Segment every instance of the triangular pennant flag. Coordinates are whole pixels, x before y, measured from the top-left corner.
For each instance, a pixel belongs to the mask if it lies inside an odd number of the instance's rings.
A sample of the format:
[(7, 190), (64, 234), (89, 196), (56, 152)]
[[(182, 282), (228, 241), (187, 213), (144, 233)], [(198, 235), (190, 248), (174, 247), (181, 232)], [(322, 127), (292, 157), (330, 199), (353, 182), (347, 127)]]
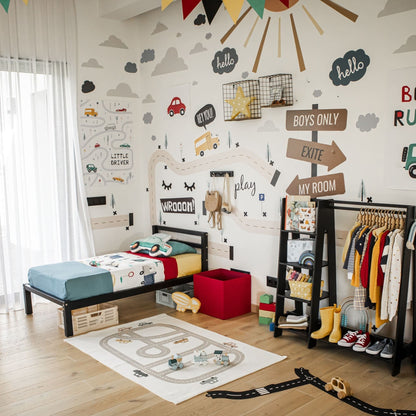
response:
[(211, 23), (217, 12), (222, 3), (222, 0), (202, 0), (203, 5), (206, 13), (209, 24), (211, 24)]
[(289, 7), (290, 0), (280, 0), (280, 2), (284, 4), (288, 9)]
[[(161, 0), (161, 11), (162, 11), (170, 5), (173, 1), (174, 0)], [(29, 0), (23, 0), (27, 2)]]
[(1, 5), (2, 5), (6, 12), (7, 14), (8, 12), (10, 2), (10, 0), (0, 0)]
[(255, 11), (260, 17), (261, 18), (263, 18), (264, 9), (265, 5), (265, 0), (248, 0), (248, 2)]
[(244, 1), (245, 0), (223, 0), (223, 2), (230, 16), (234, 22), (235, 24), (237, 20), (241, 11)]
[(182, 0), (183, 19), (187, 19), (186, 18), (200, 2), (202, 0)]
[(23, 2), (27, 5), (29, 0), (23, 0)]

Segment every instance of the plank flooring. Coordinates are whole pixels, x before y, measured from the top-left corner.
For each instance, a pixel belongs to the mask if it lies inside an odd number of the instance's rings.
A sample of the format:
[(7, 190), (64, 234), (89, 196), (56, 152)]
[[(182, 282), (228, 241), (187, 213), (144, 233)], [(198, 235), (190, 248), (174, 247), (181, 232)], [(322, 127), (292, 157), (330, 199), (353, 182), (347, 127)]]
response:
[[(360, 415), (364, 413), (309, 385), (248, 400), (211, 399), (202, 394), (178, 405), (165, 401), (138, 385), (124, 378), (65, 342), (63, 332), (57, 325), (57, 306), (52, 304), (36, 304), (33, 316), (26, 316), (23, 311), (14, 312), (9, 315), (0, 315), (0, 416), (53, 416), (76, 415), (80, 416), (147, 415), (191, 416), (276, 415), (299, 416)], [(314, 349), (308, 350), (303, 338), (287, 331), (279, 338), (274, 338), (267, 327), (258, 325), (257, 315), (253, 313), (223, 321), (203, 314), (181, 313), (154, 302), (154, 292), (114, 302), (119, 306), (119, 321), (124, 323), (161, 313), (165, 313), (193, 324), (272, 352), (288, 356), (286, 360), (230, 383), (219, 388), (234, 391), (246, 390), (289, 380), (295, 378), (294, 367), (305, 367), (314, 375), (327, 382), (334, 376), (339, 376), (350, 382), (354, 396), (375, 406), (384, 408), (416, 410), (416, 378), (413, 363), (408, 359), (403, 360), (401, 373), (395, 377), (390, 376), (390, 362), (319, 342)]]

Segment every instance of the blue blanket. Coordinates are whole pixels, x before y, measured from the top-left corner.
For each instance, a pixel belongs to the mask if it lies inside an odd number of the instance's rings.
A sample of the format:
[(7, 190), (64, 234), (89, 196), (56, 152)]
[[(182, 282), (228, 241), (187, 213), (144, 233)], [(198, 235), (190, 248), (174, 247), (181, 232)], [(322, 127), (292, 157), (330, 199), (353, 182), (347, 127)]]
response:
[(77, 300), (107, 293), (113, 292), (113, 285), (111, 273), (104, 269), (87, 265), (76, 261), (58, 263), (45, 265), (29, 268), (28, 277), (30, 285), (63, 300)]

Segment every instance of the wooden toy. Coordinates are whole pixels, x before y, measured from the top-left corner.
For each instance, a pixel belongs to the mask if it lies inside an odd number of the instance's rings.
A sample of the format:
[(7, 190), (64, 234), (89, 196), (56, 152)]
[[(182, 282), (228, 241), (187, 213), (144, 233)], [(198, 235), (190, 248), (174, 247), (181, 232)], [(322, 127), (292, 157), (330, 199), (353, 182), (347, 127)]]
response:
[(352, 391), (350, 386), (348, 382), (345, 381), (339, 377), (333, 377), (329, 383), (325, 384), (325, 389), (327, 392), (333, 390), (337, 392), (337, 397), (342, 400), (343, 399), (347, 397), (352, 395)]
[(270, 304), (273, 303), (273, 295), (268, 294), (264, 294), (260, 296), (260, 303), (266, 304)]
[(195, 297), (191, 298), (186, 294), (182, 292), (173, 292), (172, 297), (173, 301), (177, 304), (177, 308), (176, 306), (177, 311), (184, 312), (188, 309), (192, 310), (193, 313), (197, 313), (199, 310), (201, 306), (201, 302), (196, 298)]
[(208, 356), (206, 352), (204, 351), (198, 353), (196, 350), (195, 353), (196, 354), (198, 355), (194, 355), (194, 362), (199, 364), (200, 365), (207, 365), (208, 363)]
[(259, 305), (259, 324), (262, 325), (269, 325), (274, 321), (276, 305), (274, 302), (269, 303), (265, 303), (261, 302)]
[(215, 360), (215, 364), (220, 365), (226, 366), (230, 365), (230, 360), (228, 354), (227, 354), (220, 350), (216, 350), (215, 352), (214, 350)]
[(183, 368), (184, 366), (184, 364), (182, 362), (182, 358), (179, 354), (175, 354), (172, 358), (168, 360), (168, 364), (171, 369), (175, 370), (175, 371)]

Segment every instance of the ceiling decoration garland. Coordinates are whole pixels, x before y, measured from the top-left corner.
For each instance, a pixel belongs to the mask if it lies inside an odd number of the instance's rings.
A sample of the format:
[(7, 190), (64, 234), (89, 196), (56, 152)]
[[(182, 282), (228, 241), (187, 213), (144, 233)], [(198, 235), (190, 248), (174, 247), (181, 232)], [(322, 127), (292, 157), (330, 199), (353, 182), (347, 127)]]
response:
[[(6, 12), (7, 13), (8, 13), (10, 2), (10, 0), (0, 0), (0, 3), (3, 7)], [(23, 0), (23, 2), (27, 5), (29, 0)], [(170, 0), (172, 1), (174, 0)], [(163, 0), (162, 1), (163, 3)]]
[[(220, 7), (222, 3), (223, 3), (232, 20), (236, 23), (243, 6), (244, 0), (183, 0), (182, 1), (183, 20), (195, 9), (195, 7), (202, 1), (203, 6), (209, 23), (211, 23)], [(263, 16), (265, 5), (265, 0), (247, 0), (250, 5), (261, 19)], [(161, 9), (162, 11), (171, 4), (174, 0), (161, 0)], [(284, 4), (288, 3), (288, 0), (279, 0)], [(1, 2), (6, 0), (0, 0)]]

